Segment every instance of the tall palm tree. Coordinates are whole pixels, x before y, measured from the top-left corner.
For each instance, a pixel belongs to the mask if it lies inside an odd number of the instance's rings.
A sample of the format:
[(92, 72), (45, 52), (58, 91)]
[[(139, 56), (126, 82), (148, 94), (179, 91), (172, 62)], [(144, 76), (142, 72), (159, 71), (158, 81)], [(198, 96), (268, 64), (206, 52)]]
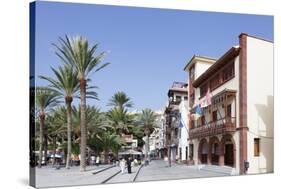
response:
[(63, 67), (59, 67), (57, 70), (53, 68), (51, 68), (56, 78), (54, 79), (50, 77), (41, 76), (39, 77), (45, 80), (46, 80), (51, 84), (50, 87), (56, 91), (59, 95), (60, 97), (64, 98), (67, 111), (67, 149), (66, 168), (68, 169), (70, 168), (69, 163), (70, 165), (71, 151), (71, 137), (72, 117), (72, 109), (71, 104), (73, 100), (73, 97), (78, 90), (79, 92), (79, 81), (77, 77), (77, 72), (73, 70), (73, 68), (69, 65), (64, 65)]
[(114, 94), (109, 101), (108, 106), (112, 106), (120, 109), (129, 108), (133, 107), (133, 103), (129, 97), (123, 92), (118, 92)]
[[(45, 123), (46, 111), (58, 103), (58, 95), (53, 91), (47, 88), (41, 87), (36, 87), (36, 91), (35, 102), (37, 110), (38, 110), (40, 127), (39, 138), (39, 162), (38, 167), (41, 168), (42, 159), (43, 139), (44, 136), (47, 136), (47, 131), (45, 127)], [(47, 156), (47, 137), (45, 137), (45, 155), (44, 153), (45, 160), (46, 162)]]
[(86, 115), (86, 94), (87, 78), (91, 72), (97, 72), (105, 67), (110, 63), (106, 63), (101, 65), (101, 61), (105, 54), (105, 52), (95, 55), (99, 44), (95, 44), (91, 47), (90, 47), (87, 39), (81, 36), (71, 38), (65, 35), (65, 39), (59, 37), (59, 45), (54, 45), (57, 49), (56, 55), (66, 64), (72, 65), (77, 72), (80, 85), (80, 89), (81, 121), (81, 143), (80, 148), (81, 156), (80, 167), (80, 171), (86, 171), (86, 142), (87, 138)]
[(150, 109), (144, 109), (140, 115), (139, 120), (139, 121), (143, 128), (146, 139), (145, 142), (145, 159), (146, 161), (148, 157), (149, 147), (149, 137), (150, 135), (157, 126), (156, 123), (156, 119), (157, 117), (155, 113)]

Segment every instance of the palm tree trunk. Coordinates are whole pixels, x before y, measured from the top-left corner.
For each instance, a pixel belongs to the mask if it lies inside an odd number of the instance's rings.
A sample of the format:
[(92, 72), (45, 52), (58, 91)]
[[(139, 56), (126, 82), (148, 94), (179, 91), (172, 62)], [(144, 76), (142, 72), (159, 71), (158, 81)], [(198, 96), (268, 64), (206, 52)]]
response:
[(47, 157), (48, 143), (48, 138), (47, 133), (48, 135), (47, 131), (48, 132), (46, 127), (45, 126), (44, 124), (44, 130), (43, 128), (44, 134), (44, 161), (47, 166)]
[(43, 145), (43, 135), (44, 121), (44, 117), (45, 119), (44, 113), (40, 113), (39, 117), (40, 123), (40, 127), (39, 136), (40, 134), (39, 138), (40, 136), (39, 141), (39, 158), (38, 167), (41, 168), (42, 158), (43, 153), (42, 155)]
[(71, 120), (72, 111), (71, 107), (72, 97), (66, 97), (65, 102), (66, 100), (67, 112), (67, 152), (66, 165), (66, 169), (69, 169), (71, 154), (71, 132), (72, 118)]
[(80, 116), (81, 122), (80, 124), (81, 128), (81, 138), (80, 151), (81, 155), (80, 164), (80, 171), (85, 171), (86, 169), (86, 138), (87, 140), (86, 131), (86, 81), (83, 77), (81, 80), (80, 78), (80, 96), (81, 104), (80, 102), (81, 110), (81, 118)]
[(108, 162), (109, 150), (104, 150), (104, 153), (105, 163), (108, 164)]
[(55, 165), (55, 161), (56, 147), (56, 136), (54, 136), (53, 141), (53, 160), (52, 165), (54, 166)]
[(146, 128), (145, 131), (146, 138), (145, 145), (145, 160), (148, 160), (149, 144), (149, 134)]

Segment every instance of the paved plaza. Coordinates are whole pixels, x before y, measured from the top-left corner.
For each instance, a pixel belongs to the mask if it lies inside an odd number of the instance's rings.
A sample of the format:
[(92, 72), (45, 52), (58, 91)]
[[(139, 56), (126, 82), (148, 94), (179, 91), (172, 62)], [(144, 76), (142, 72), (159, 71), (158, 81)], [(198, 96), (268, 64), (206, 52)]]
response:
[(47, 187), (63, 186), (84, 185), (97, 184), (110, 183), (114, 183), (146, 181), (151, 181), (173, 179), (195, 178), (204, 177), (226, 176), (226, 174), (209, 171), (198, 170), (196, 166), (190, 166), (174, 164), (170, 167), (167, 166), (167, 162), (160, 160), (155, 160), (150, 162), (149, 166), (142, 166), (132, 167), (132, 174), (125, 173), (121, 174), (119, 166), (106, 165), (94, 166), (88, 166), (86, 172), (79, 172), (79, 166), (75, 166), (68, 169), (62, 168), (58, 170), (53, 167), (49, 166), (40, 168), (36, 168), (36, 184), (38, 188)]

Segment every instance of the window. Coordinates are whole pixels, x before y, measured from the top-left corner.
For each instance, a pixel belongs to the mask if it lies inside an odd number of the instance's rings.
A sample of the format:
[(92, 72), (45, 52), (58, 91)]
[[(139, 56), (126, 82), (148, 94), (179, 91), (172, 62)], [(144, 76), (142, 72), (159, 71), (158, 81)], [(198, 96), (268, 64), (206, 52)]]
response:
[(215, 77), (210, 80), (210, 86), (211, 90), (212, 90), (218, 86), (220, 85), (220, 76), (218, 73)]
[(206, 84), (201, 87), (200, 88), (200, 96), (202, 97), (206, 95), (208, 89), (208, 85)]
[(195, 99), (194, 93), (190, 95), (190, 106), (193, 106)]
[(189, 73), (190, 75), (190, 80), (193, 81), (195, 76), (195, 69), (193, 65), (190, 69)]
[(231, 112), (231, 104), (227, 105), (227, 117), (232, 117)]
[(191, 120), (191, 129), (195, 127), (195, 120)]
[(232, 62), (227, 68), (223, 70), (223, 82), (224, 82), (230, 79), (234, 76), (234, 62)]
[(184, 96), (184, 100), (187, 101), (188, 99), (188, 97), (186, 96)]
[(178, 138), (178, 131), (177, 127), (174, 131), (174, 137), (177, 138)]
[(176, 96), (176, 102), (180, 102), (181, 100), (181, 96)]
[(260, 154), (260, 139), (258, 138), (254, 138), (254, 156), (258, 157)]
[(190, 160), (193, 160), (193, 144), (190, 144), (189, 146), (189, 150), (190, 150), (189, 152), (190, 156), (189, 154)]
[(201, 117), (201, 124), (202, 126), (206, 124), (205, 116), (203, 114)]
[(182, 148), (180, 146), (179, 151), (179, 159), (182, 160)]
[(185, 154), (186, 160), (188, 160), (188, 147), (186, 145)]
[(217, 121), (217, 111), (213, 111), (212, 114), (213, 121)]

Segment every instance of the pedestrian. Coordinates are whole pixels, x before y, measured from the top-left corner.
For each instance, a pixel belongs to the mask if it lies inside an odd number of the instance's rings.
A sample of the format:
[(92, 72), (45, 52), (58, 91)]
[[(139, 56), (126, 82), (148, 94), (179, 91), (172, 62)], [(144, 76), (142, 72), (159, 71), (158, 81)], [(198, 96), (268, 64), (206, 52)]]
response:
[(164, 158), (165, 163), (166, 161), (167, 166), (169, 166), (168, 157), (166, 155)]
[(96, 165), (99, 166), (100, 160), (99, 156), (97, 156), (96, 159)]
[(135, 157), (134, 162), (134, 166), (137, 166), (138, 165), (138, 161)]
[(127, 160), (127, 169), (129, 174), (131, 174), (131, 167), (132, 161), (130, 156)]
[(124, 174), (125, 168), (126, 163), (124, 158), (120, 161), (119, 166), (120, 164), (121, 174)]
[(92, 165), (95, 165), (96, 158), (93, 154), (91, 157), (91, 161)]

